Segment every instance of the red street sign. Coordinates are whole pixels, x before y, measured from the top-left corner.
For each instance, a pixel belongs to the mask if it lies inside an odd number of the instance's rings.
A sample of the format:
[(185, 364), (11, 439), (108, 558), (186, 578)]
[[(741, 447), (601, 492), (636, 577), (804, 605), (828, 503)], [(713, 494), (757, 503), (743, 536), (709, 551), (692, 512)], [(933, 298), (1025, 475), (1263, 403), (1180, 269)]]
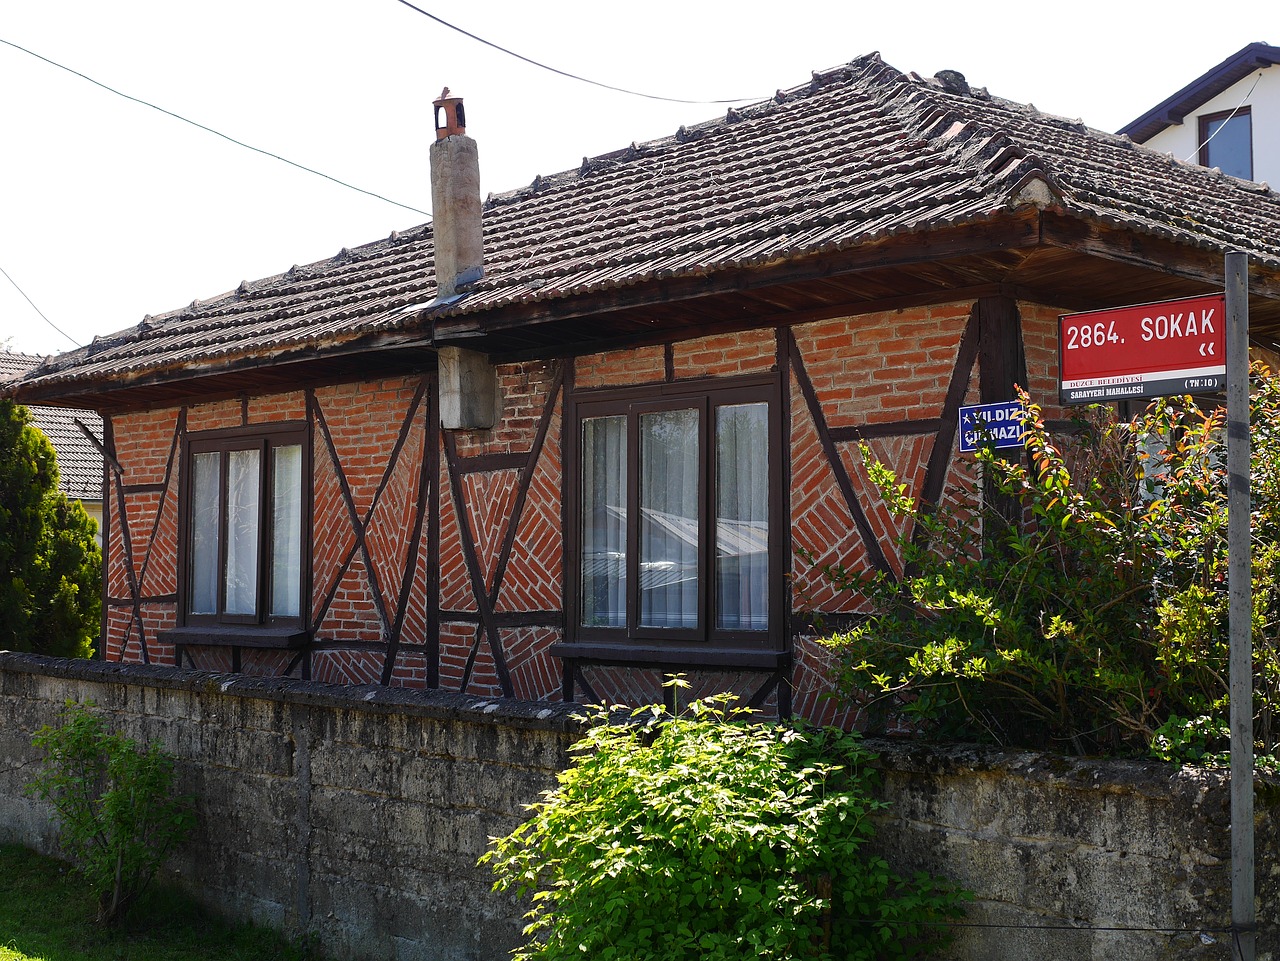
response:
[(1060, 402), (1066, 405), (1116, 400), (1215, 392), (1225, 387), (1225, 296), (1219, 294), (1157, 303), (1062, 315), (1059, 319)]

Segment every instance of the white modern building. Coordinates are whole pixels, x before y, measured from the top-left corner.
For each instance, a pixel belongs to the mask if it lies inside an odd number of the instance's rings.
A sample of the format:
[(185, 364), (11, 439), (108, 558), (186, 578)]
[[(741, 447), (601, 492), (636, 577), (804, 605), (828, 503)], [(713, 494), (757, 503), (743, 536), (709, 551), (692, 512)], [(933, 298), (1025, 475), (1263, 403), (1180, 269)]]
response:
[(1245, 179), (1264, 182), (1280, 188), (1280, 65), (1280, 47), (1257, 41), (1246, 46), (1118, 131), (1153, 149)]

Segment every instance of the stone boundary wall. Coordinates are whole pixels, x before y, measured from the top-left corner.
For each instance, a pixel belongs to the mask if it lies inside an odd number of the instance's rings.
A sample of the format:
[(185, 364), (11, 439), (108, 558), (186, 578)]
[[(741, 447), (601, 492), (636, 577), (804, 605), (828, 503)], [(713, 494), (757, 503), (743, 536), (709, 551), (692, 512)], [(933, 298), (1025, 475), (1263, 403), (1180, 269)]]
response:
[(524, 905), (491, 891), (492, 875), (475, 864), (491, 836), (509, 833), (524, 818), (524, 809), (566, 764), (575, 726), (568, 707), (374, 686), (358, 687), (0, 653), (0, 840), (56, 854), (56, 835), (48, 807), (23, 795), (38, 757), (29, 736), (69, 700), (91, 700), (110, 717), (109, 727), (141, 740), (156, 740), (179, 759), (180, 789), (195, 796), (200, 827), (171, 863), (177, 881), (216, 911), (317, 939), (328, 957), (393, 961), (500, 961), (518, 941)]
[[(922, 869), (951, 879), (976, 894), (967, 914), (971, 927), (961, 927), (950, 955), (958, 961), (1170, 961), (1186, 959), (1233, 959), (1228, 928), (1231, 921), (1230, 791), (1227, 771), (1176, 767), (1155, 761), (1078, 759), (1030, 752), (1003, 752), (970, 746), (922, 746), (869, 742), (881, 755), (884, 799), (891, 802), (875, 841), (899, 875)], [(1257, 961), (1280, 960), (1280, 782), (1259, 776), (1255, 783)]]
[[(500, 961), (517, 941), (524, 906), (492, 891), (489, 873), (475, 865), (490, 836), (511, 831), (540, 791), (553, 785), (577, 730), (569, 707), (373, 686), (361, 687), (0, 653), (0, 840), (55, 852), (55, 834), (47, 808), (22, 794), (37, 759), (29, 737), (69, 700), (93, 700), (130, 737), (157, 740), (179, 758), (182, 790), (196, 795), (201, 827), (173, 861), (173, 877), (211, 908), (312, 937), (337, 961)], [(880, 753), (885, 800), (877, 844), (899, 874), (923, 869), (952, 878), (977, 895), (949, 957), (955, 961), (1229, 959), (1230, 904), (1229, 795), (1226, 774), (1131, 761), (1086, 761), (1045, 755), (871, 742)], [(1258, 780), (1258, 961), (1280, 959), (1280, 783)]]

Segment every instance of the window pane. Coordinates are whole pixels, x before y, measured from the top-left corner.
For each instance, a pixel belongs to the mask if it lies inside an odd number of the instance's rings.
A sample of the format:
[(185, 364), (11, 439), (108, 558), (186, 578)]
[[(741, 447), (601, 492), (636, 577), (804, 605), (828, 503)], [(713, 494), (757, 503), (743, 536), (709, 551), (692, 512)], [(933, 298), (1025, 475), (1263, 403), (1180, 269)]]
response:
[(697, 629), (698, 623), (699, 458), (698, 453), (699, 411), (692, 409), (648, 413), (640, 417), (640, 500), (641, 522), (639, 543), (640, 599), (639, 623), (642, 627)]
[(624, 627), (626, 622), (626, 420), (623, 415), (584, 420), (582, 427), (582, 550), (581, 625), (597, 627)]
[(260, 451), (256, 449), (229, 451), (228, 457), (227, 502), (227, 544), (225, 574), (225, 614), (251, 615), (256, 613), (258, 575)]
[(719, 407), (716, 412), (716, 550), (715, 565), (716, 627), (725, 630), (768, 630), (768, 449), (768, 404), (758, 403)]
[(272, 509), (272, 590), (270, 612), (273, 616), (300, 616), (301, 578), (302, 451), (300, 444), (273, 448)]
[(189, 594), (188, 611), (194, 614), (217, 614), (220, 525), (219, 479), (220, 453), (197, 453), (191, 457), (192, 476), (191, 481), (192, 508), (190, 518)]
[(1205, 125), (1207, 143), (1205, 148), (1208, 167), (1219, 167), (1224, 173), (1244, 179), (1252, 179), (1251, 148), (1251, 116), (1247, 113), (1209, 121)]

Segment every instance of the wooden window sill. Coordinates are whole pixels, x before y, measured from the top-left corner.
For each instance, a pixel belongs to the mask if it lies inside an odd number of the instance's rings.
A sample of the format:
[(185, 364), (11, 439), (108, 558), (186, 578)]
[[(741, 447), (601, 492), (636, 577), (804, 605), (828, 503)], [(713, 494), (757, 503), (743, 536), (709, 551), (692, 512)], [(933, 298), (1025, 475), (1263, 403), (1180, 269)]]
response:
[(695, 669), (708, 667), (773, 670), (790, 663), (790, 651), (732, 648), (711, 648), (704, 646), (656, 646), (639, 643), (564, 642), (550, 645), (550, 654), (563, 659), (604, 665), (671, 666)]
[(251, 625), (208, 626), (196, 625), (168, 629), (158, 632), (158, 639), (163, 642), (184, 646), (215, 646), (272, 649), (297, 649), (306, 647), (311, 639), (311, 631), (296, 627), (259, 627)]

